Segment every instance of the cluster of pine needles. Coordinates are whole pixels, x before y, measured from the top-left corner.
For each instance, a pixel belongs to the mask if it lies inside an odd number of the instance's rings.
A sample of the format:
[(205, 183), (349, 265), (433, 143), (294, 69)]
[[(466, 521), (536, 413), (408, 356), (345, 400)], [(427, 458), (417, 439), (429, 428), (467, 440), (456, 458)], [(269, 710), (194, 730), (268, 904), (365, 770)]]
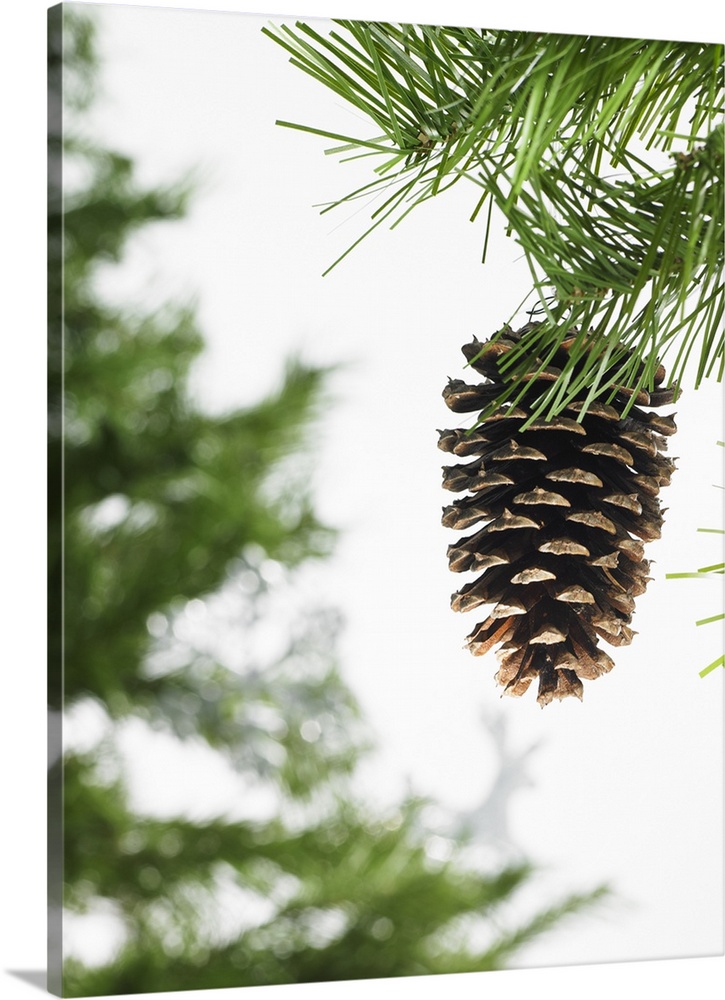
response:
[[(722, 46), (712, 44), (348, 21), (338, 21), (328, 35), (306, 24), (272, 26), (264, 31), (290, 53), (293, 64), (320, 82), (372, 122), (377, 132), (371, 136), (343, 135), (313, 126), (278, 122), (337, 141), (327, 152), (347, 159), (374, 158), (373, 180), (323, 208), (323, 212), (380, 194), (369, 228), (329, 267), (330, 271), (378, 225), (397, 226), (414, 208), (465, 178), (479, 190), (470, 218), (475, 221), (486, 206), (482, 255), (485, 259), (494, 205), (502, 212), (530, 266), (533, 290), (545, 312), (536, 352), (559, 349), (559, 332), (567, 326), (596, 331), (606, 360), (600, 365), (583, 351), (575, 352), (555, 391), (540, 400), (535, 417), (558, 415), (588, 384), (592, 400), (612, 391), (603, 376), (618, 356), (627, 363), (620, 375), (634, 391), (651, 385), (656, 365), (667, 356), (670, 384), (678, 383), (692, 363), (696, 385), (712, 373), (722, 376), (725, 354), (722, 326), (723, 203)], [(528, 341), (506, 359), (510, 374), (508, 396), (531, 366)], [(493, 401), (491, 412), (506, 399)]]

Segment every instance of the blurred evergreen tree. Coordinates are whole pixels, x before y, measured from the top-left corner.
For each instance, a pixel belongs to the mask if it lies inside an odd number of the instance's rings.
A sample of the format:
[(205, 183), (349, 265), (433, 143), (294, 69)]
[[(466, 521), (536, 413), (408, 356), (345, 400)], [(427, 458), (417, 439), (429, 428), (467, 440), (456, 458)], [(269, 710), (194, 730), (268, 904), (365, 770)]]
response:
[[(533, 874), (525, 862), (482, 872), (462, 841), (432, 850), (421, 801), (409, 801), (385, 815), (356, 800), (348, 780), (367, 742), (354, 698), (340, 679), (334, 653), (337, 614), (325, 608), (295, 608), (295, 579), (309, 561), (329, 552), (334, 534), (315, 517), (309, 490), (309, 439), (327, 373), (290, 362), (278, 392), (248, 408), (212, 418), (191, 403), (186, 380), (203, 343), (191, 307), (167, 306), (151, 314), (109, 305), (95, 289), (99, 266), (120, 260), (129, 237), (141, 226), (183, 218), (189, 185), (140, 190), (129, 159), (60, 132), (61, 115), (51, 115), (49, 217), (49, 703), (67, 719), (93, 708), (107, 734), (91, 746), (69, 746), (53, 772), (64, 784), (51, 779), (51, 820), (63, 817), (63, 905), (69, 913), (94, 912), (103, 903), (123, 926), (123, 944), (108, 964), (89, 968), (73, 957), (64, 963), (62, 992), (73, 996), (410, 975), (498, 968), (526, 940), (602, 896), (602, 889), (558, 902), (512, 930), (492, 927), (486, 947), (473, 946), (469, 927), (497, 912)], [(153, 817), (134, 810), (117, 738), (130, 720), (193, 745), (211, 746), (235, 768), (252, 792), (264, 788), (276, 804), (270, 819)], [(63, 85), (66, 108), (79, 109), (94, 96), (92, 22), (67, 7), (50, 12), (50, 105)], [(61, 194), (61, 173), (71, 169), (83, 182)], [(56, 821), (49, 850), (61, 849)], [(237, 909), (219, 903), (231, 891)]]

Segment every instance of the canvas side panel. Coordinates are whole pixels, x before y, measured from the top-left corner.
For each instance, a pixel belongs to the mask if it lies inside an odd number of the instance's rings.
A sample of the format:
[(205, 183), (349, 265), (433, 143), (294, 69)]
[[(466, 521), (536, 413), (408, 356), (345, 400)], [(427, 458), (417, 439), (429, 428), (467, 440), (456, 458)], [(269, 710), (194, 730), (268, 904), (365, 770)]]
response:
[(53, 994), (62, 995), (62, 895), (63, 873), (62, 804), (62, 562), (63, 558), (62, 479), (63, 455), (62, 430), (62, 339), (63, 335), (62, 250), (63, 20), (63, 5), (59, 4), (48, 9), (47, 33), (48, 85), (47, 156), (47, 237), (48, 344), (47, 355), (48, 389), (48, 573), (47, 577), (48, 675), (48, 733), (47, 930), (48, 955), (47, 988)]

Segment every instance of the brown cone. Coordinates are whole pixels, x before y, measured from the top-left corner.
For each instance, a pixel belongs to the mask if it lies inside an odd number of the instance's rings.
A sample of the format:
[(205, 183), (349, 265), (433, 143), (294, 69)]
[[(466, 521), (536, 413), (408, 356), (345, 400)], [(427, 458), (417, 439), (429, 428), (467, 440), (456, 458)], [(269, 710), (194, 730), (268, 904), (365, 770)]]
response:
[[(677, 390), (661, 388), (666, 372), (659, 366), (653, 392), (640, 391), (626, 418), (622, 415), (633, 394), (623, 385), (610, 400), (592, 402), (581, 419), (585, 393), (549, 422), (538, 418), (521, 432), (537, 401), (559, 375), (573, 338), (564, 341), (548, 365), (540, 368), (525, 399), (479, 419), (474, 430), (458, 429), (440, 431), (439, 448), (466, 460), (443, 468), (443, 487), (464, 495), (443, 509), (443, 524), (456, 530), (474, 530), (449, 546), (448, 555), (452, 571), (479, 573), (452, 596), (452, 607), (463, 612), (488, 605), (487, 616), (471, 631), (466, 644), (474, 655), (482, 655), (498, 645), (499, 669), (495, 678), (507, 694), (519, 696), (538, 678), (538, 701), (542, 706), (555, 699), (583, 695), (583, 680), (592, 680), (613, 669), (613, 660), (598, 646), (601, 638), (614, 647), (630, 643), (635, 633), (630, 627), (635, 597), (643, 593), (649, 578), (643, 543), (660, 537), (663, 520), (658, 498), (659, 489), (670, 482), (675, 462), (666, 456), (666, 438), (676, 431), (673, 418), (655, 413), (651, 408), (672, 403)], [(533, 325), (494, 341), (464, 345), (464, 356), (487, 381), (473, 385), (451, 379), (442, 396), (455, 413), (483, 411), (503, 391), (507, 377), (499, 371), (500, 360)]]

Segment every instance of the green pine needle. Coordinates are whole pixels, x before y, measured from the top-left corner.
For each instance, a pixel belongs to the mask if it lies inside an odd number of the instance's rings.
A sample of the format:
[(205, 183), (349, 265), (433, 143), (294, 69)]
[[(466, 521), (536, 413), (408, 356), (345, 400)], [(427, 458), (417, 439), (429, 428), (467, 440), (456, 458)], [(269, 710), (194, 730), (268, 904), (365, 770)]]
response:
[(725, 618), (725, 614), (722, 613), (702, 620), (696, 621), (696, 626), (707, 624), (717, 621), (723, 620)]
[(725, 667), (725, 655), (722, 655), (705, 668), (699, 672), (699, 677), (704, 677), (713, 671), (719, 666)]
[[(666, 573), (666, 579), (680, 579), (685, 578), (696, 579), (702, 579), (725, 573), (725, 563), (721, 562), (699, 568), (696, 572)], [(725, 619), (725, 612), (716, 615), (701, 619), (695, 622), (696, 627)], [(704, 677), (724, 661), (722, 656), (707, 667), (700, 671), (699, 676)], [(721, 534), (725, 533), (724, 529), (709, 529), (699, 528), (698, 531), (703, 532)], [(722, 441), (716, 441), (718, 446), (725, 447)]]

